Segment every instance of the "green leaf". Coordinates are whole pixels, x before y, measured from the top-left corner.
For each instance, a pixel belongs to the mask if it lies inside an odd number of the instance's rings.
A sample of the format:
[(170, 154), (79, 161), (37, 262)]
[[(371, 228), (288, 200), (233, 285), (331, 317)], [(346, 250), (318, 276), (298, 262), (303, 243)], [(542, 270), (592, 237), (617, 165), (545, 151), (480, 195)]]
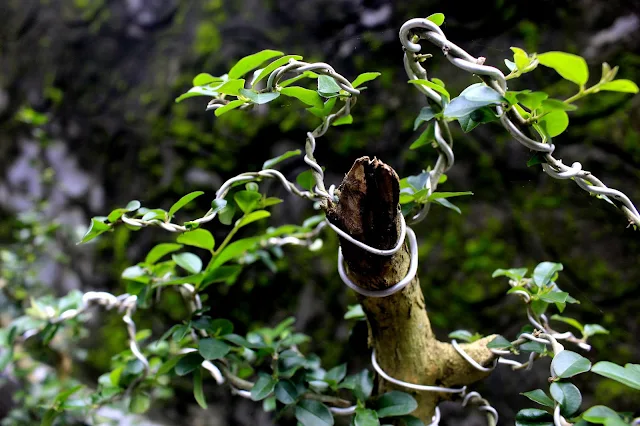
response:
[(547, 286), (551, 281), (555, 281), (554, 277), (555, 277), (558, 272), (563, 270), (563, 265), (559, 263), (547, 262), (542, 262), (537, 265), (533, 272), (532, 278), (534, 283), (539, 287)]
[(315, 185), (315, 181), (313, 177), (313, 174), (311, 169), (310, 169), (301, 173), (296, 177), (296, 181), (300, 187), (304, 188), (303, 189), (311, 191), (312, 190), (314, 185)]
[(62, 412), (60, 412), (53, 408), (49, 408), (44, 414), (40, 426), (51, 426), (56, 418), (62, 414)]
[(543, 101), (548, 98), (548, 94), (544, 92), (521, 92), (516, 95), (518, 101), (523, 105), (533, 111), (541, 106)]
[(520, 410), (516, 415), (515, 422), (515, 426), (554, 426), (552, 415), (547, 412), (543, 410), (537, 409), (533, 409), (532, 408)]
[(164, 375), (169, 373), (172, 369), (173, 370), (176, 365), (180, 360), (183, 357), (179, 356), (177, 356), (167, 360), (164, 364), (161, 365), (156, 374), (158, 376)]
[(442, 13), (436, 13), (429, 15), (426, 19), (431, 21), (437, 25), (440, 26), (444, 23), (445, 17), (446, 16)]
[(258, 210), (246, 215), (237, 221), (235, 227), (240, 228), (254, 222), (271, 216), (270, 212), (263, 210)]
[(248, 89), (241, 88), (239, 90), (239, 94), (245, 97), (255, 104), (264, 104), (270, 102), (274, 100), (280, 96), (280, 92), (272, 92), (258, 93), (252, 90)]
[(467, 133), (474, 129), (476, 127), (481, 124), (497, 121), (499, 118), (493, 110), (490, 107), (486, 106), (480, 108), (473, 111), (467, 115), (457, 118), (460, 124), (463, 131)]
[(356, 409), (354, 421), (354, 426), (376, 426), (380, 425), (378, 414), (374, 410), (368, 409), (361, 407)]
[(357, 304), (355, 305), (350, 305), (349, 304), (347, 313), (344, 315), (344, 319), (365, 319), (365, 315), (361, 304)]
[(223, 81), (221, 77), (217, 77), (210, 75), (212, 74), (205, 73), (201, 73), (194, 77), (194, 78), (192, 82), (193, 86), (202, 86), (214, 83), (220, 83)]
[(251, 399), (254, 401), (259, 401), (264, 399), (270, 395), (273, 391), (276, 384), (277, 380), (271, 376), (265, 373), (260, 372), (257, 380), (251, 390)]
[(453, 99), (448, 103), (444, 109), (443, 114), (445, 117), (452, 118), (458, 118), (466, 116), (470, 114), (474, 111), (485, 106), (492, 104), (492, 102), (488, 102), (472, 101), (462, 96), (460, 96)]
[(252, 81), (252, 86), (255, 86), (258, 82), (262, 80), (268, 76), (276, 69), (288, 63), (290, 59), (298, 60), (302, 60), (304, 58), (299, 55), (286, 55), (272, 62), (267, 66), (261, 70), (257, 77)]
[(492, 279), (500, 276), (506, 276), (516, 281), (519, 281), (524, 278), (528, 270), (527, 268), (514, 268), (510, 269), (498, 269), (493, 272)]
[(621, 366), (608, 361), (601, 361), (593, 365), (592, 372), (616, 381), (634, 389), (640, 390), (640, 364), (626, 364), (624, 368)]
[(433, 123), (430, 123), (428, 127), (421, 134), (416, 141), (411, 144), (409, 148), (413, 150), (423, 146), (430, 143), (435, 140), (435, 129)]
[(554, 137), (559, 135), (565, 131), (569, 123), (569, 119), (568, 115), (565, 111), (561, 110), (553, 110), (538, 120), (538, 124), (543, 128), (549, 137)]
[(555, 401), (559, 403), (561, 407), (561, 414), (566, 417), (570, 417), (578, 411), (582, 402), (582, 397), (578, 388), (570, 382), (555, 382), (550, 385), (550, 392)]
[(325, 102), (324, 103), (323, 108), (319, 108), (313, 107), (307, 108), (307, 110), (316, 116), (320, 118), (324, 118), (330, 115), (337, 101), (337, 97), (332, 97)]
[(202, 261), (197, 255), (187, 252), (172, 255), (172, 258), (176, 264), (192, 274), (198, 274), (202, 269)]
[(241, 93), (238, 92), (244, 87), (245, 81), (244, 79), (230, 79), (221, 85), (213, 89), (218, 93), (223, 94), (237, 96)]
[(584, 86), (588, 80), (589, 74), (587, 63), (582, 57), (564, 52), (553, 51), (540, 54), (537, 55), (539, 63), (553, 69), (565, 79), (573, 82), (580, 86)]
[(215, 243), (214, 238), (211, 233), (207, 230), (203, 229), (197, 229), (192, 231), (186, 232), (182, 234), (177, 237), (177, 242), (186, 245), (197, 247), (208, 250), (213, 250)]
[(542, 101), (541, 106), (544, 111), (552, 111), (556, 110), (569, 111), (573, 111), (579, 108), (575, 105), (566, 103), (563, 101), (555, 99), (546, 99)]
[(216, 109), (215, 108), (214, 114), (218, 117), (247, 103), (245, 100), (241, 99), (236, 99), (223, 106)]
[(443, 86), (428, 80), (420, 79), (416, 79), (418, 80), (409, 80), (408, 82), (411, 84), (418, 85), (422, 85), (428, 87), (444, 96), (448, 102), (449, 98), (450, 100), (450, 95), (449, 93)]
[(95, 217), (91, 219), (91, 223), (89, 228), (83, 237), (79, 244), (85, 243), (95, 238), (101, 234), (111, 229), (111, 225), (104, 223), (104, 218)]
[(474, 334), (466, 330), (457, 330), (452, 332), (447, 336), (451, 339), (454, 339), (466, 342), (470, 342), (474, 341)]
[(175, 367), (175, 371), (177, 375), (182, 376), (190, 373), (200, 366), (203, 361), (203, 359), (199, 353), (193, 352), (186, 355), (179, 359)]
[(262, 171), (263, 170), (268, 169), (285, 160), (292, 157), (297, 156), (301, 154), (301, 149), (298, 149), (294, 150), (288, 151), (281, 155), (277, 157), (268, 160), (263, 163)]
[(199, 406), (204, 409), (207, 409), (207, 405), (203, 390), (203, 380), (201, 367), (194, 370), (193, 379), (193, 388), (194, 396)]
[(151, 265), (155, 263), (163, 257), (168, 254), (176, 251), (181, 249), (184, 245), (172, 243), (162, 243), (155, 246), (150, 250), (145, 259), (145, 263)]
[(242, 266), (238, 265), (231, 265), (227, 266), (219, 266), (213, 269), (207, 270), (200, 283), (198, 287), (199, 290), (203, 290), (210, 285), (214, 283), (223, 282), (230, 282), (234, 281), (242, 270)]
[(455, 197), (469, 195), (473, 195), (473, 192), (467, 191), (463, 192), (434, 192), (428, 197), (427, 198), (428, 201), (431, 201), (435, 199), (441, 199)]
[(280, 380), (275, 386), (275, 396), (278, 401), (286, 405), (292, 404), (296, 401), (299, 395), (298, 391), (294, 383), (289, 380)]
[(494, 89), (488, 86), (481, 84), (475, 84), (466, 88), (460, 95), (462, 97), (470, 101), (483, 103), (486, 105), (495, 104), (499, 104), (505, 101), (504, 97)]
[(219, 318), (211, 321), (211, 323), (207, 326), (207, 330), (211, 335), (218, 336), (224, 336), (233, 332), (234, 328), (233, 323), (227, 319)]
[(434, 118), (436, 114), (435, 113), (430, 107), (423, 107), (414, 122), (414, 126), (413, 130), (415, 131), (423, 122), (427, 122)]
[(401, 416), (413, 412), (418, 406), (416, 400), (410, 395), (406, 393), (397, 391), (392, 391), (386, 393), (379, 397), (376, 404), (376, 410), (380, 418), (395, 416)]
[(378, 72), (367, 72), (360, 74), (352, 83), (352, 88), (356, 88), (366, 82), (371, 81), (375, 79), (382, 74)]
[(286, 87), (281, 89), (280, 92), (284, 95), (289, 97), (293, 97), (297, 99), (310, 106), (321, 108), (325, 105), (320, 95), (315, 91), (311, 90), (301, 87)]
[(169, 217), (173, 217), (173, 215), (187, 204), (204, 193), (203, 191), (194, 191), (180, 198), (177, 202), (173, 204), (169, 211)]
[(582, 333), (584, 333), (584, 328), (582, 324), (573, 318), (561, 316), (556, 314), (555, 314), (551, 316), (551, 319), (563, 322), (572, 326), (579, 330)]
[(262, 197), (260, 193), (252, 191), (243, 190), (238, 192), (234, 195), (234, 199), (236, 203), (243, 213), (249, 213), (254, 210), (258, 203)]
[(236, 207), (235, 204), (227, 204), (219, 211), (218, 216), (219, 219), (222, 224), (229, 225), (232, 223), (233, 217), (236, 211)]
[(234, 242), (224, 248), (224, 250), (217, 255), (211, 267), (213, 269), (217, 268), (226, 262), (239, 256), (245, 253), (246, 251), (255, 247), (259, 241), (259, 238), (246, 238)]
[(175, 101), (177, 103), (189, 98), (201, 96), (214, 97), (218, 95), (218, 92), (212, 88), (208, 86), (197, 86), (191, 88), (185, 93), (176, 98)]
[(230, 351), (231, 347), (224, 342), (220, 340), (212, 338), (208, 338), (199, 340), (199, 351), (203, 358), (207, 360), (213, 360), (222, 358), (227, 355)]
[(441, 205), (445, 207), (453, 210), (460, 214), (462, 213), (459, 207), (458, 207), (452, 203), (445, 199), (434, 199), (433, 202), (434, 202)]
[(583, 413), (581, 417), (585, 420), (591, 422), (591, 423), (602, 424), (609, 426), (622, 426), (626, 425), (615, 411), (606, 406), (598, 405), (588, 409)]
[(329, 409), (322, 403), (318, 401), (304, 399), (297, 404), (295, 408), (295, 418), (305, 426), (331, 426), (335, 423), (333, 417)]
[(137, 414), (142, 414), (146, 412), (150, 408), (151, 404), (151, 399), (149, 395), (145, 392), (137, 390), (133, 394), (129, 405), (129, 409), (132, 413)]
[(326, 94), (330, 94), (339, 93), (341, 89), (337, 83), (334, 78), (326, 75), (320, 75), (318, 78), (318, 93), (321, 95)]
[(514, 62), (507, 59), (504, 59), (504, 62), (510, 72), (514, 72), (518, 69), (516, 64)]
[(334, 122), (333, 120), (332, 126), (336, 126), (348, 124), (352, 124), (353, 122), (353, 118), (351, 114), (337, 118)]
[(584, 332), (583, 330), (584, 337), (589, 337), (598, 334), (609, 334), (609, 331), (600, 325), (596, 324), (586, 324), (584, 327)]
[(563, 350), (554, 356), (551, 365), (551, 369), (558, 378), (569, 378), (582, 373), (589, 371), (591, 364), (589, 360), (574, 352), (566, 350)]
[(539, 404), (552, 408), (554, 408), (554, 402), (544, 391), (540, 389), (535, 389), (537, 390), (522, 393), (520, 394)]
[(358, 400), (364, 402), (369, 398), (373, 389), (373, 375), (366, 369), (357, 374), (349, 376), (339, 385), (339, 388), (351, 389)]
[(620, 92), (629, 93), (638, 93), (639, 89), (636, 83), (630, 80), (624, 79), (617, 79), (619, 80), (614, 80), (610, 82), (605, 83), (599, 86), (599, 90)]
[(257, 68), (265, 62), (273, 58), (283, 56), (283, 52), (271, 50), (268, 49), (245, 57), (239, 60), (231, 69), (228, 74), (229, 79), (236, 79)]
[(523, 49), (516, 47), (509, 48), (513, 51), (514, 55), (514, 62), (516, 66), (519, 71), (524, 71), (530, 65), (531, 61), (527, 53)]
[(507, 349), (512, 347), (511, 342), (502, 336), (498, 334), (492, 341), (487, 344), (487, 348), (492, 349)]
[(542, 300), (549, 303), (566, 303), (567, 299), (569, 295), (568, 293), (560, 291), (552, 291), (552, 292), (541, 294), (539, 296), (540, 300)]
[(326, 374), (324, 380), (327, 381), (332, 381), (336, 383), (336, 384), (340, 382), (345, 378), (347, 369), (346, 368), (346, 364), (342, 364), (329, 370)]

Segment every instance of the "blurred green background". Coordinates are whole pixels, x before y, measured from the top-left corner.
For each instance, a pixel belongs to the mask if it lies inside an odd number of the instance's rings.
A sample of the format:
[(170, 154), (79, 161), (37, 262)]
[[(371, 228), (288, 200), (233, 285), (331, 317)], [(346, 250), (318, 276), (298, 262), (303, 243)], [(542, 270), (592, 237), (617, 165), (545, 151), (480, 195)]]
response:
[[(357, 157), (374, 155), (394, 167), (402, 178), (433, 165), (438, 154), (429, 148), (407, 150), (418, 135), (411, 126), (425, 99), (406, 81), (397, 31), (405, 20), (443, 11), (447, 38), (504, 71), (503, 58), (511, 58), (510, 45), (534, 52), (561, 50), (585, 56), (596, 82), (602, 61), (621, 66), (618, 77), (640, 82), (640, 7), (637, 1), (486, 1), (480, 2), (373, 0), (2, 0), (0, 10), (0, 244), (33, 261), (31, 269), (15, 275), (38, 291), (62, 295), (73, 289), (124, 292), (121, 270), (140, 261), (155, 243), (175, 238), (155, 228), (134, 232), (121, 228), (88, 246), (74, 245), (91, 219), (136, 198), (146, 206), (166, 207), (191, 190), (207, 191), (187, 212), (191, 218), (203, 214), (220, 183), (239, 172), (258, 170), (266, 159), (303, 146), (305, 134), (318, 120), (294, 104), (281, 103), (219, 117), (204, 111), (204, 97), (176, 104), (173, 99), (191, 87), (191, 78), (201, 71), (221, 76), (240, 57), (268, 48), (330, 64), (350, 80), (365, 70), (383, 73), (357, 101), (352, 125), (333, 128), (319, 140), (315, 158), (327, 168), (327, 184), (338, 184)], [(441, 339), (456, 328), (513, 336), (527, 320), (516, 298), (505, 297), (506, 281), (490, 279), (495, 268), (530, 267), (547, 260), (565, 264), (558, 285), (583, 302), (567, 309), (584, 323), (602, 323), (612, 334), (594, 337), (590, 360), (607, 359), (621, 364), (640, 361), (640, 257), (639, 235), (612, 206), (585, 193), (571, 181), (557, 181), (526, 165), (530, 153), (495, 123), (465, 134), (453, 125), (456, 163), (441, 191), (474, 191), (474, 196), (457, 199), (462, 215), (435, 205), (426, 221), (415, 228), (420, 244), (420, 278), (433, 325)], [(324, 231), (325, 246), (319, 253), (287, 248), (276, 273), (256, 263), (232, 288), (210, 288), (209, 302), (216, 316), (230, 318), (240, 330), (296, 316), (297, 329), (314, 337), (308, 349), (317, 352), (328, 366), (346, 361), (352, 367), (367, 366), (366, 328), (341, 319), (356, 297), (341, 284), (336, 272), (337, 238)], [(640, 96), (601, 92), (580, 102), (580, 109), (570, 115), (570, 129), (556, 141), (557, 154), (567, 165), (577, 160), (607, 184), (640, 201)], [(226, 389), (208, 385), (209, 413), (196, 406), (187, 383), (170, 402), (152, 408), (151, 418), (161, 424), (270, 425), (275, 421), (255, 404), (230, 395)], [(73, 343), (87, 355), (72, 362), (71, 373), (89, 382), (108, 369), (110, 357), (126, 346), (126, 332), (116, 314), (104, 313), (91, 325), (93, 333)], [(514, 414), (529, 403), (517, 393), (543, 386), (549, 368), (544, 360), (530, 373), (499, 369), (477, 389), (500, 411), (503, 424), (512, 424)], [(601, 402), (622, 411), (637, 410), (640, 394), (591, 375), (577, 379), (585, 395), (584, 408)], [(510, 90), (540, 89), (560, 98), (572, 94), (573, 86), (548, 70), (536, 70), (510, 85)], [(299, 223), (312, 212), (311, 205), (289, 195), (275, 183), (268, 191), (286, 202), (276, 207), (270, 224)], [(168, 297), (150, 311), (137, 314), (139, 325), (163, 331), (183, 315), (181, 303)], [(454, 68), (435, 50), (426, 65), (431, 77), (441, 77), (454, 94), (473, 82), (469, 75)], [(60, 224), (46, 250), (35, 250), (20, 243), (27, 212), (38, 225)], [(477, 413), (447, 404), (441, 425), (483, 424)], [(301, 159), (287, 162), (281, 169), (290, 178), (307, 168)], [(208, 229), (223, 239), (226, 228), (212, 223)], [(4, 387), (1, 399), (8, 400), (14, 389)]]

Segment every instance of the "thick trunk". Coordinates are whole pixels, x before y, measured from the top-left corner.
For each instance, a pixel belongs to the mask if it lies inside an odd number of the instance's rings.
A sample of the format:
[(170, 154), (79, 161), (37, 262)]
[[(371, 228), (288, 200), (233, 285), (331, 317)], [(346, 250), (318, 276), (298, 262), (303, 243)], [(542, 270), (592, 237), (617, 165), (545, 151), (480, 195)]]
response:
[[(472, 368), (448, 343), (438, 342), (433, 335), (418, 277), (401, 291), (384, 298), (360, 297), (368, 321), (369, 329), (369, 344), (375, 350), (378, 363), (384, 371), (394, 378), (415, 384), (449, 386), (459, 386), (469, 384), (488, 375)], [(340, 201), (327, 205), (327, 215), (330, 221), (356, 239), (376, 248), (389, 249), (396, 245), (400, 227), (398, 203), (399, 197), (399, 178), (392, 168), (378, 160), (362, 157), (356, 161), (336, 192)], [(341, 244), (349, 276), (356, 284), (366, 289), (385, 289), (395, 284), (406, 276), (411, 259), (406, 245), (392, 256), (380, 256), (369, 253), (342, 239)], [(429, 392), (417, 392), (394, 385), (378, 377), (375, 393), (379, 394), (395, 389), (410, 393), (417, 399), (419, 407), (413, 414), (425, 422), (430, 422), (438, 402), (451, 395)], [(482, 364), (490, 363), (494, 355), (485, 347), (491, 336), (462, 347), (477, 361)]]

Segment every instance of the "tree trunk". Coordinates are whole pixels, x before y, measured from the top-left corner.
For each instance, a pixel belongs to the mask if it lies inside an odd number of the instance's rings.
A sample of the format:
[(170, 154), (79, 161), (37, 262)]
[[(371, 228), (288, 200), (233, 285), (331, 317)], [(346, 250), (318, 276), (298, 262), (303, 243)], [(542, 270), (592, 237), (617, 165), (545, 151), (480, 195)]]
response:
[[(450, 344), (437, 341), (432, 331), (417, 275), (409, 285), (399, 292), (385, 298), (359, 297), (367, 318), (369, 333), (369, 344), (375, 351), (378, 363), (385, 372), (396, 379), (415, 384), (452, 387), (466, 385), (486, 377), (487, 373), (476, 370), (458, 354)], [(327, 204), (326, 209), (329, 220), (354, 238), (376, 248), (389, 249), (396, 245), (400, 229), (399, 210), (399, 179), (394, 170), (379, 160), (362, 157), (356, 161), (337, 190), (338, 202)], [(391, 287), (407, 275), (411, 258), (406, 244), (392, 256), (379, 256), (370, 253), (340, 238), (349, 278), (364, 289), (379, 290)], [(452, 397), (450, 393), (418, 392), (392, 384), (378, 376), (376, 386), (376, 395), (392, 390), (398, 390), (410, 393), (416, 398), (419, 406), (413, 414), (429, 424), (439, 401)], [(467, 353), (481, 364), (489, 364), (495, 357), (485, 346), (493, 337), (489, 336), (473, 343), (462, 346)]]

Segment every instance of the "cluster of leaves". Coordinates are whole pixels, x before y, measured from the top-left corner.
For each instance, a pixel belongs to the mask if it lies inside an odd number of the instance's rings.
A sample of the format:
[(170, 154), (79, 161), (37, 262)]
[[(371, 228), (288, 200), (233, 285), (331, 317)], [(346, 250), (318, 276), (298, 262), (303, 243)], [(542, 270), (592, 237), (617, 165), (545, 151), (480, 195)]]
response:
[(514, 54), (513, 61), (504, 60), (511, 73), (505, 78), (512, 79), (534, 70), (539, 65), (551, 68), (565, 79), (578, 85), (578, 93), (564, 100), (554, 99), (547, 92), (526, 90), (516, 91), (507, 91), (503, 95), (484, 82), (473, 84), (462, 91), (458, 97), (452, 98), (442, 81), (436, 78), (428, 80), (412, 80), (408, 82), (437, 92), (442, 98), (442, 109), (434, 105), (423, 107), (414, 123), (414, 131), (426, 123), (430, 123), (409, 149), (415, 149), (434, 142), (435, 138), (433, 119), (450, 121), (457, 120), (464, 132), (469, 132), (479, 125), (499, 120), (499, 115), (496, 106), (501, 106), (504, 114), (511, 109), (516, 110), (526, 123), (533, 127), (543, 142), (549, 142), (567, 129), (569, 122), (567, 111), (575, 111), (577, 107), (574, 102), (588, 95), (604, 91), (610, 91), (628, 93), (638, 93), (638, 87), (634, 82), (624, 79), (615, 79), (619, 67), (612, 68), (606, 63), (602, 63), (602, 74), (600, 80), (590, 87), (586, 87), (590, 72), (583, 57), (563, 52), (548, 52), (540, 54), (529, 54), (520, 48), (512, 47)]
[[(541, 389), (523, 393), (529, 399), (541, 405), (547, 409), (530, 408), (521, 410), (516, 416), (516, 425), (521, 426), (543, 425), (554, 426), (552, 411), (558, 405), (563, 416), (578, 425), (599, 424), (614, 426), (629, 424), (630, 419), (605, 406), (595, 406), (578, 415), (582, 402), (582, 396), (580, 390), (568, 380), (576, 375), (590, 371), (624, 384), (634, 389), (640, 390), (640, 364), (628, 364), (623, 367), (607, 361), (601, 361), (592, 366), (589, 360), (575, 352), (567, 350), (561, 350), (555, 353), (549, 350), (545, 344), (534, 341), (527, 341), (516, 346), (501, 335), (488, 344), (489, 348), (510, 350), (514, 353), (525, 352), (534, 352), (541, 356), (552, 356), (549, 395)], [(566, 292), (561, 291), (556, 282), (559, 273), (563, 268), (562, 264), (550, 262), (542, 262), (536, 266), (532, 274), (527, 278), (527, 268), (499, 269), (493, 273), (493, 277), (509, 277), (511, 288), (507, 293), (523, 292), (528, 295), (532, 314), (538, 322), (549, 306), (554, 305), (560, 312), (564, 311), (567, 303), (579, 303)], [(571, 325), (581, 332), (582, 336), (576, 343), (585, 342), (594, 334), (605, 334), (609, 332), (598, 324), (589, 324), (583, 325), (574, 318), (554, 314), (549, 318)], [(526, 325), (517, 336), (525, 332), (530, 334), (535, 331), (532, 326)]]
[[(409, 176), (400, 180), (400, 194), (399, 201), (402, 206), (402, 211), (404, 215), (408, 215), (425, 204), (432, 202), (436, 203), (453, 210), (461, 214), (461, 210), (447, 199), (449, 198), (467, 195), (473, 195), (473, 192), (435, 192), (429, 193), (430, 181), (429, 183), (430, 175), (428, 172), (424, 171), (415, 176)], [(439, 183), (443, 183), (447, 180), (447, 176), (442, 174), (439, 179)]]

